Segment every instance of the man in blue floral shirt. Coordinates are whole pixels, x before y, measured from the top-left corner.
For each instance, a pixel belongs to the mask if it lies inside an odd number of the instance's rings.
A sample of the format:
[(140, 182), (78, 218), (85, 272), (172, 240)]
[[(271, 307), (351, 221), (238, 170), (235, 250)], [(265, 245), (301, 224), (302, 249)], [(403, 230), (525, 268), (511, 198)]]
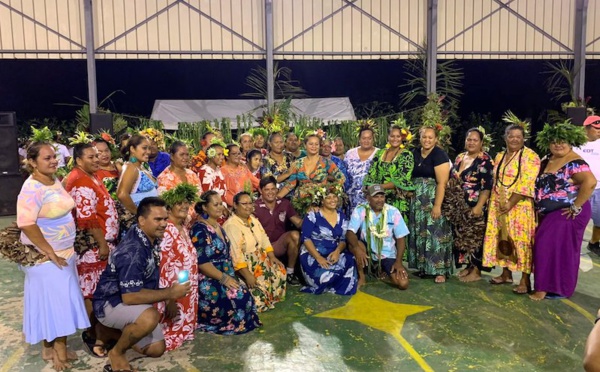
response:
[(376, 184), (368, 187), (365, 191), (368, 203), (360, 204), (353, 211), (348, 227), (346, 238), (349, 249), (355, 256), (357, 262), (359, 278), (358, 283), (359, 287), (365, 283), (365, 270), (370, 269), (371, 273), (381, 277), (382, 274), (387, 274), (393, 283), (401, 290), (407, 289), (409, 284), (408, 274), (403, 265), (402, 260), (405, 248), (405, 237), (409, 233), (408, 229), (400, 212), (397, 208), (385, 203), (385, 191), (381, 185)]
[(165, 352), (165, 342), (159, 322), (161, 316), (152, 305), (157, 302), (184, 297), (190, 290), (190, 283), (176, 284), (168, 288), (158, 289), (159, 277), (159, 248), (167, 223), (167, 213), (165, 202), (158, 198), (150, 197), (142, 200), (138, 207), (136, 219), (137, 224), (133, 225), (116, 248), (110, 254), (107, 267), (101, 276), (93, 298), (93, 309), (98, 320), (103, 326), (121, 330), (122, 334), (114, 347), (108, 354), (110, 364), (105, 367), (104, 371), (132, 370), (124, 353), (131, 348), (147, 356), (159, 357)]

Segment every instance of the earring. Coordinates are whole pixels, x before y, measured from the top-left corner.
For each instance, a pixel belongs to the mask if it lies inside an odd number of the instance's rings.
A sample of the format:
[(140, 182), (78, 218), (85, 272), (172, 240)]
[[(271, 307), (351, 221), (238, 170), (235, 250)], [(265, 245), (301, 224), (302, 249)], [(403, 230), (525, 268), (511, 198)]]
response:
[(136, 157), (132, 156), (131, 156), (129, 160), (130, 163), (134, 163), (138, 162), (138, 159)]

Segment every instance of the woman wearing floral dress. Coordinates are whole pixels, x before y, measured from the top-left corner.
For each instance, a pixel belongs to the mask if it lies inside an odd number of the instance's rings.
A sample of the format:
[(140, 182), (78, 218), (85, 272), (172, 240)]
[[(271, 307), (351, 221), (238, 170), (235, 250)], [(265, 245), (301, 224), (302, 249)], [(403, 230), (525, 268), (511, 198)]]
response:
[(93, 142), (98, 152), (99, 164), (99, 168), (96, 172), (96, 175), (103, 183), (114, 201), (119, 201), (116, 194), (118, 181), (120, 173), (119, 169), (116, 164), (112, 160), (111, 143), (104, 139), (98, 138)]
[(302, 223), (300, 263), (307, 286), (301, 288), (301, 291), (316, 294), (321, 294), (327, 292), (343, 295), (351, 295), (356, 293), (357, 287), (357, 270), (354, 256), (346, 248), (345, 236), (348, 222), (343, 213), (338, 211), (339, 194), (343, 193), (341, 186), (325, 187), (324, 193), (328, 194), (321, 200), (319, 211), (310, 211)]
[(166, 202), (168, 211), (168, 221), (160, 247), (160, 271), (159, 288), (168, 288), (179, 280), (178, 274), (186, 270), (191, 285), (191, 289), (188, 295), (177, 300), (172, 300), (157, 303), (158, 310), (163, 316), (161, 323), (167, 352), (180, 348), (184, 342), (193, 340), (197, 321), (198, 287), (198, 275), (197, 254), (189, 235), (185, 222), (188, 217), (190, 205), (198, 199), (198, 187), (186, 183), (181, 184), (163, 193), (160, 197)]
[[(315, 183), (324, 185), (329, 182), (339, 183), (341, 186), (345, 181), (345, 177), (332, 160), (319, 156), (320, 138), (317, 134), (310, 134), (305, 138), (306, 156), (296, 160), (293, 164), (292, 174), (278, 193), (279, 198), (285, 197), (293, 191), (293, 198), (303, 199), (309, 196), (306, 189), (312, 187)], [(307, 211), (296, 210), (302, 216), (306, 215)]]
[(324, 136), (321, 141), (320, 148), (320, 155), (324, 158), (332, 160), (343, 174), (345, 178), (343, 185), (345, 191), (349, 190), (352, 185), (352, 180), (348, 172), (345, 164), (343, 160), (336, 156), (332, 155), (332, 140)]
[(292, 164), (295, 161), (292, 155), (284, 151), (284, 140), (282, 134), (276, 131), (269, 136), (269, 152), (263, 159), (263, 164), (260, 171), (260, 178), (271, 176), (275, 177), (277, 181), (277, 188), (280, 189), (291, 174)]
[(350, 204), (352, 211), (357, 205), (367, 202), (363, 190), (363, 181), (371, 166), (374, 157), (378, 149), (373, 146), (374, 140), (374, 131), (370, 125), (362, 125), (359, 129), (359, 147), (348, 150), (344, 158), (347, 170), (352, 180), (352, 185), (347, 191), (350, 200)]
[(227, 188), (224, 176), (221, 169), (224, 159), (224, 148), (219, 144), (211, 144), (207, 149), (207, 163), (201, 166), (198, 173), (201, 184), (201, 188), (202, 192), (206, 192), (210, 190), (215, 190), (224, 202), (225, 200), (225, 195)]
[[(535, 152), (524, 145), (525, 137), (525, 129), (518, 125), (509, 125), (505, 131), (506, 150), (496, 154), (494, 172), (494, 183), (491, 193), (486, 231), (484, 242), (483, 266), (491, 267), (497, 265), (502, 267), (503, 271), (501, 275), (490, 280), (491, 284), (513, 284), (512, 271), (519, 271), (523, 273), (520, 284), (512, 291), (518, 294), (527, 294), (531, 288), (530, 275), (532, 268), (532, 247), (536, 224), (533, 199), (535, 190), (535, 180), (539, 172), (540, 160)], [(498, 236), (500, 227), (499, 218), (501, 214), (506, 214), (508, 234), (514, 243), (516, 252), (516, 262), (497, 258)], [(503, 197), (507, 202), (501, 204)]]
[(202, 195), (201, 201), (196, 204), (197, 214), (207, 216), (201, 219), (193, 226), (191, 234), (193, 243), (197, 250), (199, 271), (198, 282), (200, 293), (198, 308), (198, 329), (203, 332), (229, 335), (246, 333), (262, 325), (258, 317), (253, 297), (245, 284), (237, 279), (230, 253), (230, 242), (223, 228), (218, 224), (217, 220), (222, 214), (223, 205), (218, 194), (214, 191), (208, 191)]
[[(458, 212), (447, 216), (453, 226), (454, 255), (457, 268), (465, 264), (469, 265), (458, 274), (461, 282), (471, 282), (481, 279), (483, 244), (485, 233), (485, 224), (487, 213), (487, 203), (493, 183), (493, 165), (492, 160), (488, 153), (483, 150), (484, 134), (479, 128), (470, 128), (467, 133), (465, 144), (466, 151), (457, 156), (452, 171), (452, 175), (449, 186), (446, 191), (446, 196), (450, 199), (451, 190), (457, 190), (456, 201), (452, 200), (448, 209)], [(459, 203), (465, 207), (464, 209), (456, 208)]]
[(223, 226), (231, 242), (231, 255), (235, 271), (239, 274), (250, 289), (259, 312), (266, 311), (273, 308), (276, 303), (285, 300), (286, 284), (286, 273), (285, 266), (275, 257), (273, 248), (266, 233), (258, 220), (252, 214), (254, 210), (254, 204), (249, 194), (243, 191), (235, 195), (233, 200), (234, 208), (234, 213)]
[(94, 174), (99, 168), (98, 154), (92, 143), (75, 145), (73, 151), (73, 158), (76, 164), (65, 180), (65, 190), (75, 199), (76, 225), (78, 232), (84, 231), (95, 239), (96, 245), (79, 251), (76, 258), (79, 283), (84, 297), (86, 308), (92, 327), (82, 335), (83, 339), (90, 351), (96, 356), (106, 356), (106, 351), (103, 347), (104, 341), (108, 340), (101, 334), (102, 329), (92, 316), (92, 297), (99, 279), (107, 264), (107, 258), (110, 251), (114, 249), (118, 237), (119, 227), (118, 217), (114, 200), (110, 196), (107, 189)]
[(221, 168), (225, 180), (226, 186), (225, 201), (230, 207), (233, 206), (233, 197), (238, 193), (242, 191), (254, 192), (258, 190), (259, 184), (259, 180), (253, 175), (245, 164), (241, 162), (242, 154), (240, 147), (236, 145), (231, 144), (227, 146), (228, 156), (226, 156), (226, 164)]
[(413, 182), (415, 186), (415, 192), (411, 202), (409, 213), (408, 262), (409, 267), (417, 269), (419, 274), (422, 278), (434, 276), (435, 283), (444, 283), (451, 273), (452, 269), (452, 234), (451, 227), (445, 216), (442, 215), (441, 207), (443, 202), (445, 188), (449, 178), (450, 168), (450, 161), (445, 151), (438, 147), (440, 128), (425, 126), (420, 129), (420, 142), (421, 146), (413, 150), (415, 161), (413, 173)]
[(595, 188), (597, 181), (585, 160), (573, 151), (573, 147), (579, 147), (588, 141), (582, 126), (575, 126), (567, 122), (552, 125), (546, 124), (538, 134), (536, 140), (539, 149), (551, 152), (541, 162), (541, 171), (536, 180), (535, 191), (535, 202), (540, 222), (536, 230), (533, 249), (535, 284), (535, 293), (529, 297), (538, 301), (547, 298), (572, 297), (577, 284), (583, 237), (592, 213), (589, 200)]
[(412, 135), (409, 130), (404, 129), (397, 125), (391, 125), (388, 131), (388, 145), (385, 149), (381, 149), (376, 152), (371, 166), (364, 180), (364, 184), (367, 186), (375, 184), (379, 184), (384, 188), (386, 196), (386, 203), (394, 206), (401, 212), (405, 220), (408, 221), (408, 213), (410, 202), (410, 195), (415, 189), (411, 179), (414, 165), (414, 158), (412, 152), (406, 147), (406, 143), (412, 139)]

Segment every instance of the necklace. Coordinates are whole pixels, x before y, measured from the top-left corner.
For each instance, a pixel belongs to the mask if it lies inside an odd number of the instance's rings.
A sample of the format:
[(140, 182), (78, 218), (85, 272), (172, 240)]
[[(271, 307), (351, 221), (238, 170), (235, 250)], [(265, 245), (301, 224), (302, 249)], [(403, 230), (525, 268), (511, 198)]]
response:
[[(502, 176), (500, 178), (500, 170), (506, 157), (507, 151), (505, 151), (498, 165), (496, 176), (496, 183), (501, 185), (507, 189), (511, 188), (517, 181), (520, 177), (521, 165), (521, 161), (524, 148), (522, 148), (516, 153), (512, 154), (510, 158), (504, 166), (504, 168), (502, 172)], [(508, 185), (504, 183), (504, 178), (506, 174), (506, 169), (510, 163), (515, 157), (518, 153), (519, 155), (517, 171), (513, 181)]]
[[(393, 162), (393, 161), (397, 155), (400, 150), (399, 146), (395, 151), (393, 155), (389, 161), (389, 162)], [(387, 149), (386, 152), (385, 158), (386, 160), (390, 152), (388, 151), (391, 149)]]

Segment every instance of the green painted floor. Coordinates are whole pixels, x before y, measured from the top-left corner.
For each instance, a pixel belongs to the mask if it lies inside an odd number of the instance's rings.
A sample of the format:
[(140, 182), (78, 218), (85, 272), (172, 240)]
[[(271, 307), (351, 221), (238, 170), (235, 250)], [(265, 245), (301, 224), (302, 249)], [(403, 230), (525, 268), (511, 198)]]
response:
[[(221, 336), (197, 334), (195, 341), (159, 359), (140, 358), (132, 351), (132, 365), (142, 371), (421, 371), (580, 371), (584, 343), (599, 305), (600, 259), (583, 248), (579, 283), (576, 294), (570, 300), (549, 300), (534, 302), (523, 296), (513, 294), (509, 285), (491, 286), (485, 280), (464, 285), (454, 278), (442, 285), (434, 284), (432, 280), (411, 279), (409, 290), (401, 292), (382, 282), (372, 282), (366, 285), (361, 293), (351, 298), (331, 295), (317, 296), (299, 293), (296, 288), (289, 289), (286, 301), (261, 316), (264, 326), (259, 330), (240, 336)], [(0, 260), (0, 371), (52, 371), (51, 366), (40, 359), (40, 345), (28, 346), (22, 342), (21, 329), (23, 275), (13, 264)], [(77, 335), (69, 338), (69, 345), (79, 356), (72, 370), (100, 371), (106, 360), (90, 357), (82, 348), (81, 338)], [(0, 219), (1, 225), (10, 219)]]

